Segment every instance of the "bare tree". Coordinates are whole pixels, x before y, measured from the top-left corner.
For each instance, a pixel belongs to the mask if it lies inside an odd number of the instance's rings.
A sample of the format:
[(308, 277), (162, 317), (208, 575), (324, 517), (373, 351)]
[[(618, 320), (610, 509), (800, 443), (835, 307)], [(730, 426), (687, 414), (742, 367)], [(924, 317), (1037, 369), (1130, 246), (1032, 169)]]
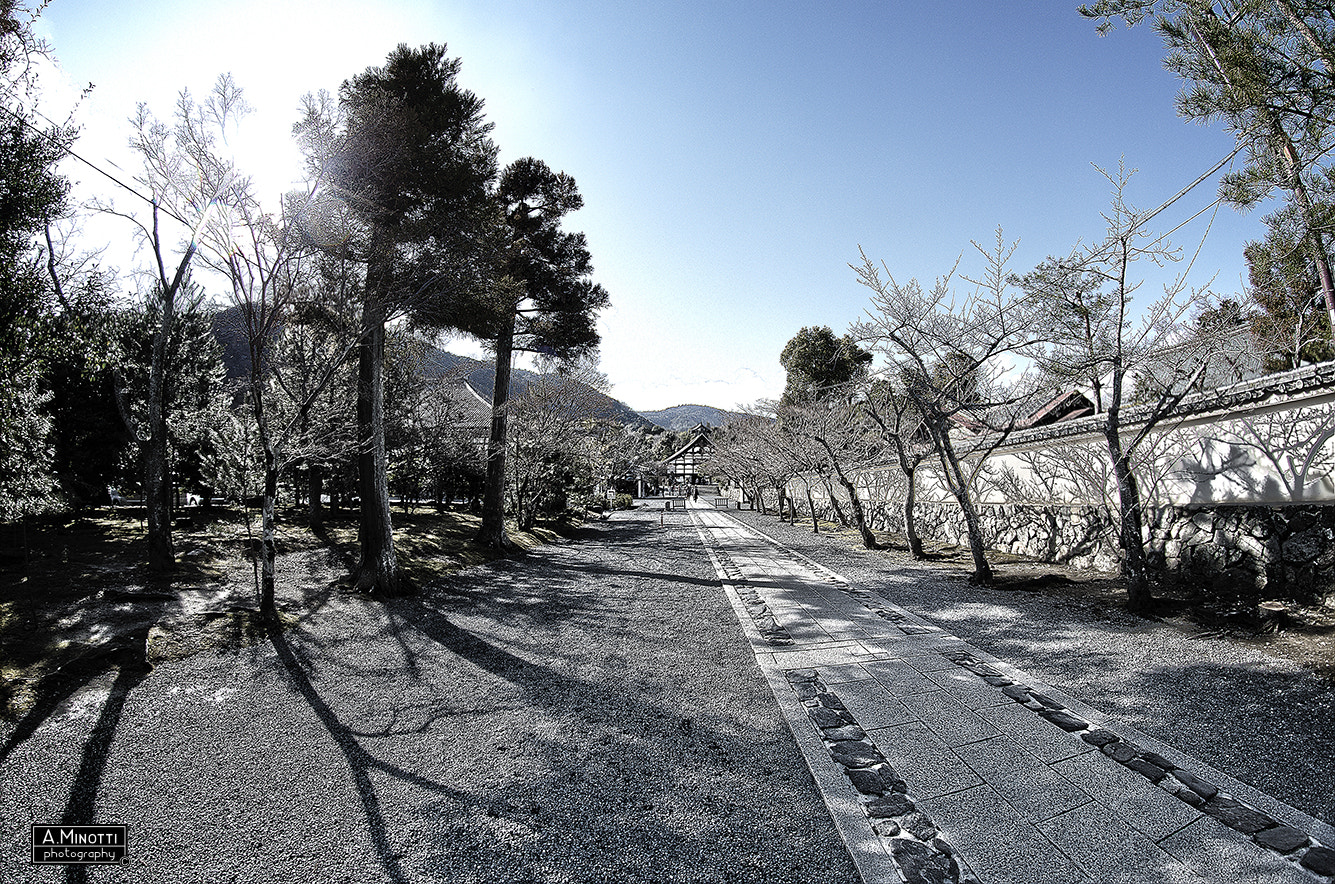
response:
[(878, 434), (873, 433), (866, 414), (854, 397), (856, 388), (851, 382), (838, 389), (827, 390), (825, 396), (800, 405), (782, 407), (780, 426), (805, 443), (808, 450), (801, 467), (823, 476), (833, 474), (847, 495), (857, 529), (865, 549), (877, 549), (880, 545), (869, 525), (865, 508), (854, 479), (859, 472), (874, 465), (881, 459), (882, 447)]
[(853, 336), (884, 358), (883, 377), (898, 383), (922, 419), (924, 428), (940, 461), (943, 481), (959, 505), (964, 518), (974, 565), (974, 581), (984, 584), (992, 583), (992, 570), (986, 558), (984, 538), (972, 490), (982, 464), (1016, 426), (1035, 389), (1032, 377), (1015, 366), (1015, 358), (1034, 343), (1037, 333), (1033, 299), (1015, 290), (1005, 269), (1016, 245), (1007, 245), (998, 230), (994, 247), (989, 251), (973, 243), (986, 262), (981, 279), (965, 279), (973, 288), (960, 294), (952, 288), (953, 270), (927, 291), (914, 279), (902, 285), (863, 254), (862, 265), (852, 265), (860, 283), (872, 290), (872, 306), (867, 319), (853, 326)]
[[(171, 486), (169, 473), (166, 392), (167, 349), (178, 308), (194, 309), (196, 303), (181, 304), (179, 300), (185, 288), (191, 264), (199, 249), (201, 232), (215, 215), (219, 197), (230, 187), (236, 170), (214, 147), (245, 108), (229, 77), (222, 77), (205, 103), (197, 104), (186, 90), (179, 94), (171, 125), (156, 119), (142, 102), (133, 118), (131, 145), (142, 161), (142, 169), (135, 179), (150, 195), (151, 214), (148, 220), (105, 203), (98, 208), (127, 219), (136, 226), (151, 257), (151, 296), (158, 326), (154, 330), (147, 398), (147, 417), (143, 423), (131, 419), (128, 408), (120, 409), (126, 426), (141, 453), (146, 498), (149, 566), (157, 571), (174, 568), (175, 560), (171, 529)], [(183, 225), (183, 239), (177, 257), (169, 257), (162, 227), (165, 215)]]
[(302, 295), (309, 295), (314, 258), (300, 223), (311, 211), (318, 177), (306, 192), (289, 193), (278, 216), (264, 210), (249, 178), (243, 175), (221, 149), (230, 124), (247, 111), (241, 91), (228, 75), (222, 76), (202, 106), (196, 106), (183, 95), (177, 111), (189, 134), (185, 139), (194, 168), (218, 171), (219, 181), (212, 200), (215, 211), (203, 213), (189, 247), (207, 265), (227, 279), (247, 347), (246, 396), (253, 420), (255, 443), (262, 459), (260, 608), (267, 616), (275, 615), (275, 505), (280, 474), (294, 458), (306, 454), (306, 446), (296, 440), (302, 429), (310, 433), (310, 410), (323, 390), (335, 379), (351, 352), (356, 338), (346, 333), (341, 340), (326, 340), (319, 375), (292, 377), (279, 354), (279, 340), (290, 333), (294, 339), (287, 355), (311, 356), (299, 350), (306, 342), (296, 341), (297, 315)]
[(905, 485), (902, 507), (906, 541), (911, 555), (916, 559), (923, 559), (925, 555), (916, 520), (916, 500), (918, 469), (930, 453), (929, 435), (923, 418), (905, 389), (892, 378), (881, 378), (871, 385), (861, 403), (861, 410), (877, 429), (883, 445), (893, 452), (896, 464), (903, 477)]
[(1140, 213), (1126, 202), (1124, 192), (1131, 173), (1121, 170), (1117, 176), (1104, 173), (1113, 187), (1110, 211), (1104, 214), (1106, 233), (1102, 242), (1075, 250), (1063, 259), (1049, 259), (1016, 282), (1046, 309), (1047, 340), (1029, 349), (1044, 372), (1061, 382), (1078, 384), (1088, 395), (1097, 414), (1117, 490), (1122, 571), (1128, 582), (1129, 607), (1144, 611), (1152, 602), (1144, 544), (1143, 495), (1136, 469), (1142, 445), (1205, 375), (1220, 339), (1210, 334), (1191, 334), (1183, 321), (1199, 292), (1188, 291), (1183, 275), (1165, 287), (1164, 294), (1140, 313), (1132, 301), (1143, 280), (1134, 276), (1136, 262), (1149, 261), (1157, 265), (1178, 259), (1180, 252), (1145, 229), (1151, 214)]

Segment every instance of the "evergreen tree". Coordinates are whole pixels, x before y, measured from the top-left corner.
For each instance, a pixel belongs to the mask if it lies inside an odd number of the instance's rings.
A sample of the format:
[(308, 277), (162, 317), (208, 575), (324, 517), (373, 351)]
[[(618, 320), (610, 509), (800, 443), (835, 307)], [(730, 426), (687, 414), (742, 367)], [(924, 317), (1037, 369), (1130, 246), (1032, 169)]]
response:
[[(1083, 15), (1103, 20), (1099, 30), (1106, 32), (1117, 17), (1131, 26), (1149, 18), (1162, 36), (1169, 53), (1164, 64), (1185, 82), (1177, 103), (1180, 116), (1200, 122), (1222, 121), (1247, 157), (1243, 167), (1222, 177), (1219, 196), (1241, 209), (1253, 208), (1278, 190), (1286, 194), (1289, 212), (1269, 216), (1274, 239), (1300, 245), (1314, 271), (1331, 332), (1335, 334), (1335, 281), (1328, 242), (1328, 227), (1319, 195), (1335, 139), (1335, 11), (1330, 4), (1316, 0), (1101, 0), (1079, 8)], [(1300, 313), (1307, 311), (1305, 302), (1289, 308)]]
[(37, 258), (38, 236), (51, 220), (65, 212), (69, 183), (55, 171), (55, 165), (74, 136), (73, 130), (38, 125), (31, 108), (38, 94), (34, 63), (40, 57), (49, 57), (49, 48), (32, 32), (35, 17), (12, 0), (0, 0), (0, 76), (8, 86), (0, 101), (0, 377), (6, 379), (0, 387), (0, 518), (11, 518), (43, 510), (54, 503), (49, 379), (41, 359), (53, 297), (50, 282)]
[(389, 506), (384, 404), (384, 364), (387, 321), (404, 314), (418, 324), (473, 328), (480, 310), (467, 296), (478, 291), (481, 278), (476, 234), (489, 208), (487, 189), (496, 174), (496, 151), (482, 114), (483, 101), (457, 83), (460, 60), (446, 58), (446, 46), (432, 44), (416, 49), (401, 44), (381, 67), (373, 67), (344, 83), (340, 93), (343, 123), (313, 114), (300, 129), (312, 143), (324, 143), (330, 155), (329, 179), (362, 227), (359, 256), (366, 264), (358, 355), (358, 423), (361, 557), (355, 581), (359, 588), (393, 596), (401, 591)]
[(841, 389), (863, 373), (874, 357), (870, 352), (862, 348), (847, 334), (837, 339), (828, 326), (802, 328), (785, 346), (780, 356), (780, 362), (787, 372), (786, 386), (780, 401), (780, 405), (798, 405), (825, 398)]
[(495, 249), (492, 290), (496, 312), (491, 336), (496, 350), (492, 419), (479, 541), (498, 549), (505, 544), (504, 499), (509, 388), (514, 351), (527, 351), (562, 360), (572, 360), (595, 352), (599, 339), (595, 326), (596, 313), (608, 303), (607, 291), (589, 279), (593, 267), (584, 235), (561, 230), (563, 216), (583, 206), (574, 178), (564, 173), (555, 173), (542, 161), (526, 157), (507, 166), (494, 197), (502, 212)]

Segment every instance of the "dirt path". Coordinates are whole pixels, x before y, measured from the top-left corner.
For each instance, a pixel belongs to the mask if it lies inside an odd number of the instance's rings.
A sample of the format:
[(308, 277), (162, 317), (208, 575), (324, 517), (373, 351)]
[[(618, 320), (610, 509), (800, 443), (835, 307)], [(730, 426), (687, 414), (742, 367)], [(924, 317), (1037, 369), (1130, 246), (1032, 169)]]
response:
[(352, 596), (315, 592), (332, 578), (315, 567), (287, 580), (283, 593), (319, 609), (280, 639), (236, 652), (205, 652), (145, 670), (115, 667), (32, 727), (0, 730), (0, 864), (5, 879), (61, 880), (65, 872), (25, 865), (30, 822), (127, 823), (132, 864), (95, 870), (90, 881), (410, 881), (509, 882), (660, 881), (853, 882), (857, 876), (690, 526), (666, 525), (642, 512), (588, 529), (578, 541), (469, 570), (413, 599), (384, 604)]

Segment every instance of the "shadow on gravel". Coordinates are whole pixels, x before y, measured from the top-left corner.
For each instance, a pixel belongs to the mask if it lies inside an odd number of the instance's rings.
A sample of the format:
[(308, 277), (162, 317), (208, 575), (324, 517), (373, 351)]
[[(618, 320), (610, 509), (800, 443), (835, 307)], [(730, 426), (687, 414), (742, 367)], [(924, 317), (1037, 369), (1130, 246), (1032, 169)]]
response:
[[(115, 646), (100, 653), (75, 659), (45, 677), (36, 688), (37, 702), (19, 722), (15, 730), (0, 748), (1, 763), (70, 698), (110, 671), (115, 670), (116, 675), (98, 718), (82, 750), (79, 767), (74, 776), (69, 797), (59, 823), (63, 825), (93, 825), (98, 823), (95, 812), (106, 763), (130, 692), (144, 680), (150, 670), (143, 654), (149, 626), (145, 625), (142, 629), (124, 637)], [(88, 880), (87, 866), (66, 865), (64, 869), (66, 882), (84, 882)]]
[[(124, 655), (117, 668), (117, 675), (95, 725), (83, 749), (79, 768), (75, 775), (66, 808), (60, 820), (60, 825), (97, 825), (100, 821), (96, 817), (97, 799), (106, 764), (130, 691), (143, 681), (150, 670), (141, 653), (138, 660), (133, 659), (133, 655)], [(87, 866), (65, 865), (65, 881), (81, 884), (89, 880)]]
[(354, 734), (338, 717), (314, 687), (284, 634), (277, 629), (270, 632), (270, 640), (292, 683), (318, 717), (345, 757), (361, 802), (378, 860), (388, 880), (401, 884), (410, 880), (405, 874), (398, 855), (391, 847), (379, 798), (370, 777), (373, 771), (385, 774), (432, 792), (463, 800), (468, 796), (376, 758), (362, 747)]
[[(518, 560), (505, 558), (447, 577), (415, 596), (379, 602), (370, 599), (342, 628), (302, 630), (269, 638), (289, 679), (345, 759), (373, 850), (366, 870), (394, 883), (427, 880), (547, 881), (732, 880), (740, 882), (850, 882), (856, 879), (836, 832), (821, 832), (822, 808), (791, 738), (781, 729), (764, 685), (722, 649), (743, 643), (719, 628), (719, 616), (732, 617), (697, 548), (684, 537), (666, 539), (653, 527), (613, 522), (590, 527), (572, 546)], [(697, 661), (690, 650), (697, 635), (712, 649)]]
[[(150, 624), (146, 622), (142, 627), (120, 636), (111, 644), (88, 650), (86, 646), (71, 644), (67, 652), (54, 658), (49, 670), (34, 687), (35, 703), (18, 721), (13, 731), (0, 747), (1, 764), (15, 749), (33, 735), (43, 723), (74, 695), (98, 678), (114, 669), (118, 672), (116, 684), (121, 684), (125, 672), (138, 672), (134, 685), (138, 683), (150, 668), (145, 659), (145, 646)], [(151, 619), (167, 607), (163, 601), (154, 607)]]
[(721, 587), (721, 582), (716, 579), (706, 579), (676, 574), (635, 570), (614, 569), (596, 566), (582, 565), (566, 565), (564, 570), (611, 577), (634, 577), (684, 583), (708, 587)]

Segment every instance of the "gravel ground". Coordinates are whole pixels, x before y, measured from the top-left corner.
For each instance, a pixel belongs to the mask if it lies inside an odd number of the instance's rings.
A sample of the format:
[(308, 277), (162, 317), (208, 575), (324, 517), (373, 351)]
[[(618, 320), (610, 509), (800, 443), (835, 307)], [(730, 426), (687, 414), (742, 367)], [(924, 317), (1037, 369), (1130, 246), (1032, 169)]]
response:
[(339, 566), (314, 553), (280, 562), (284, 595), (314, 612), (281, 638), (237, 652), (208, 651), (146, 671), (113, 670), (66, 702), (28, 737), (15, 742), (13, 724), (0, 729), (0, 880), (85, 880), (73, 869), (27, 865), (30, 822), (127, 823), (132, 864), (89, 869), (86, 880), (203, 882), (382, 881), (523, 882), (856, 882), (858, 878), (695, 535), (687, 525), (660, 527), (654, 515), (641, 512), (587, 529), (579, 540), (465, 572), (415, 598), (385, 604), (329, 590)]
[(1166, 624), (1135, 617), (1114, 606), (1047, 593), (981, 588), (944, 569), (915, 563), (903, 552), (862, 550), (849, 535), (813, 535), (809, 526), (794, 526), (748, 511), (730, 513), (858, 584), (931, 621), (977, 647), (1007, 661), (1096, 708), (1120, 717), (1133, 727), (1321, 820), (1335, 823), (1335, 685), (1245, 642), (1194, 636)]

